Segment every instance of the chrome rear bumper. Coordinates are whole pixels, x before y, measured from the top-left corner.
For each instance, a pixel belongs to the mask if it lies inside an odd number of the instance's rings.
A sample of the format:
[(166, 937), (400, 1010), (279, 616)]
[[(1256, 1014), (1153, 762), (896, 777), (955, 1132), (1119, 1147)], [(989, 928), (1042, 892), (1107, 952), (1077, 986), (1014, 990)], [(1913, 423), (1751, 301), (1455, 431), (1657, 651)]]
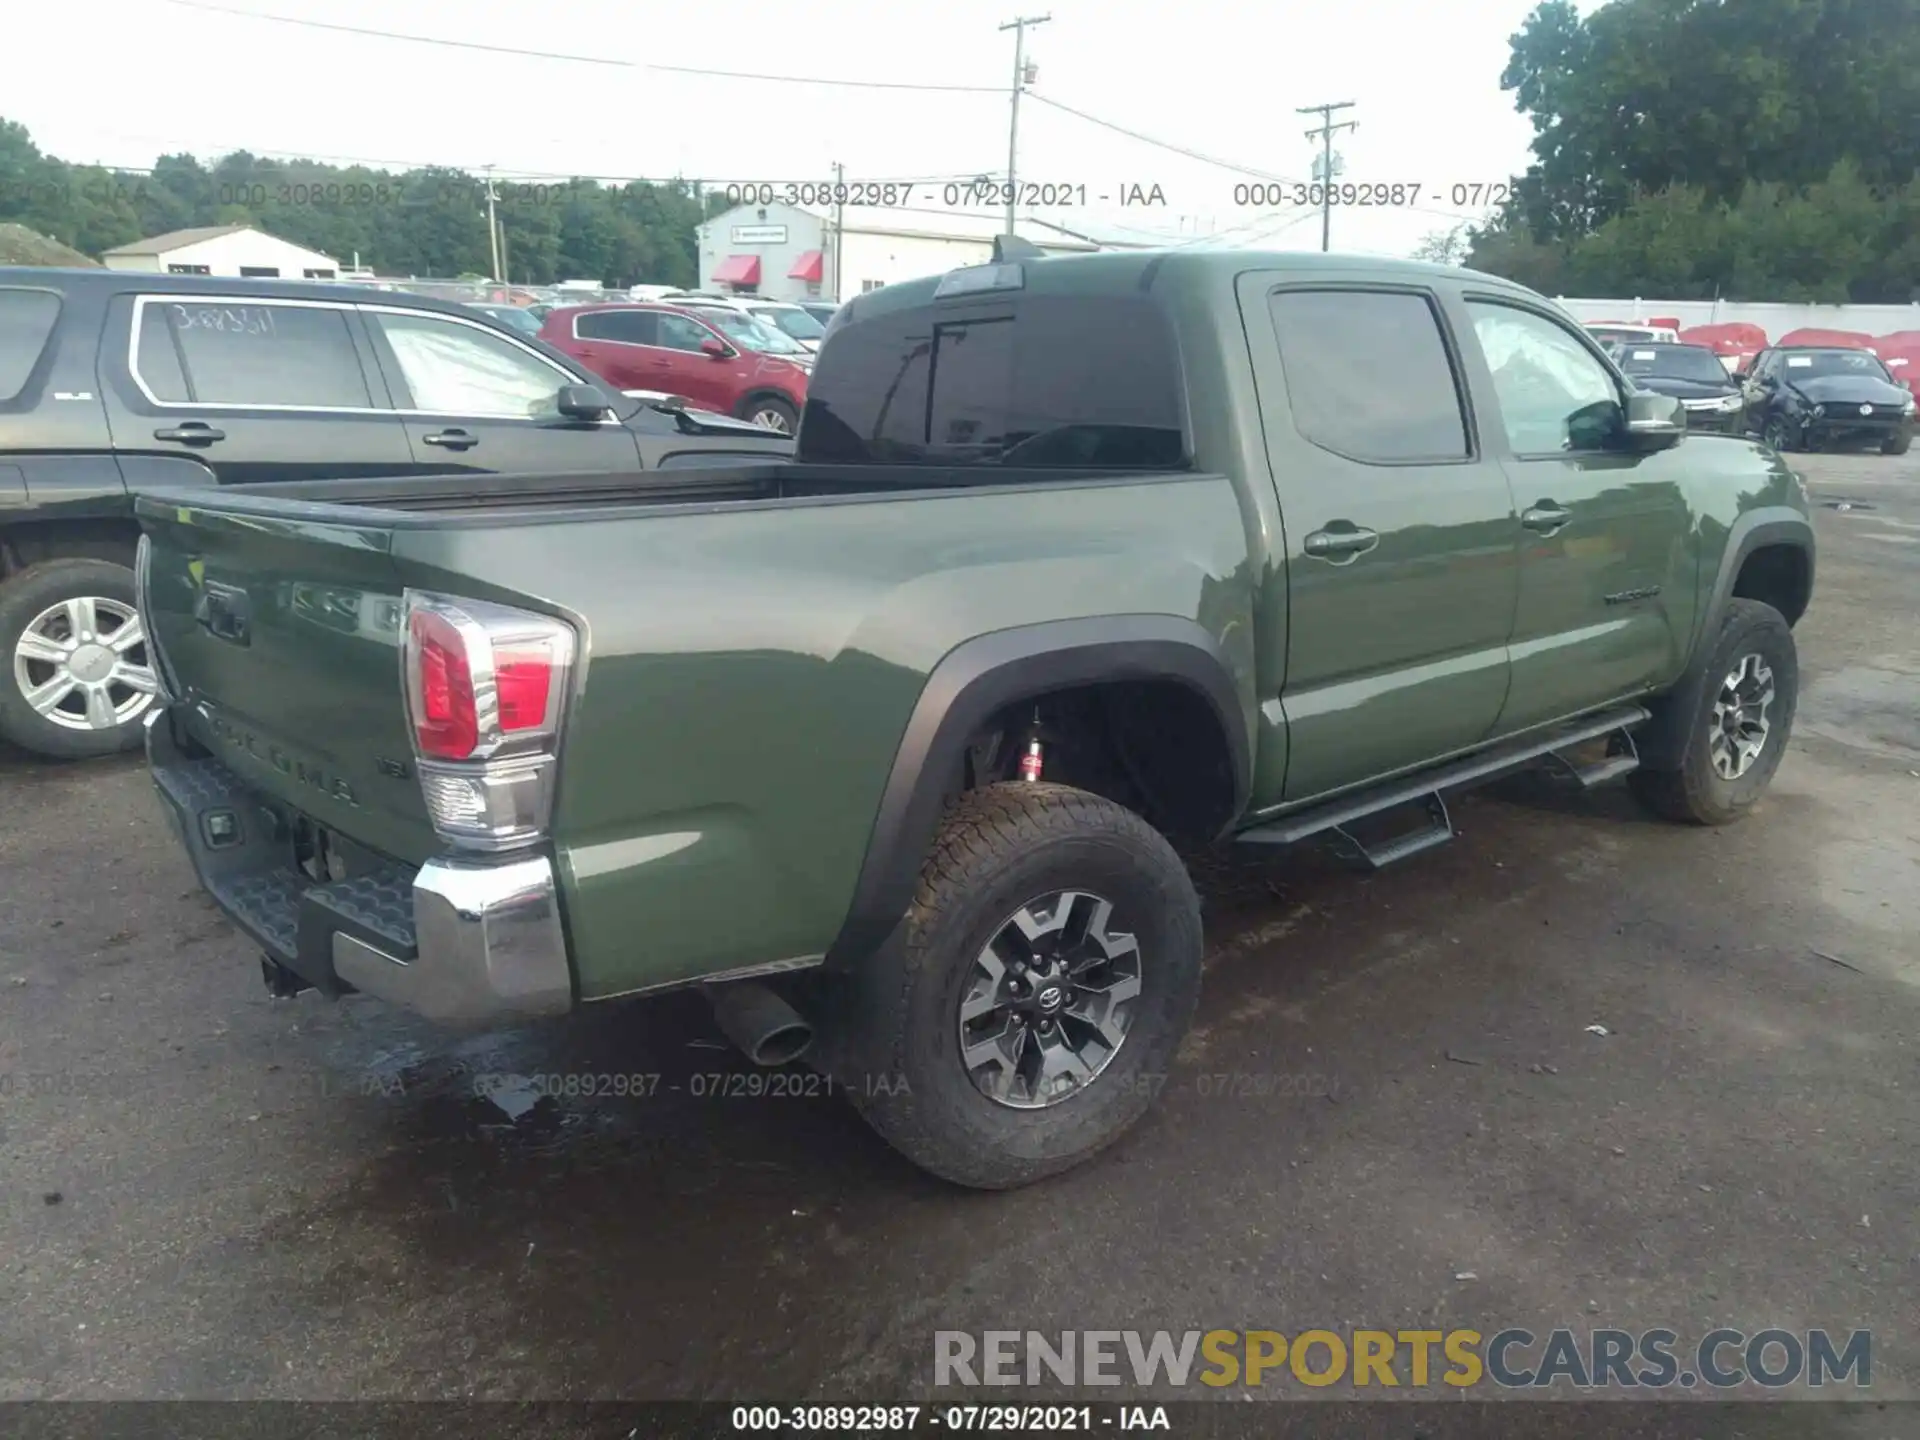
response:
[(313, 882), (297, 868), (288, 832), (295, 816), (209, 755), (187, 755), (175, 741), (166, 710), (155, 709), (146, 723), (149, 764), (165, 811), (203, 886), (230, 920), (260, 946), (270, 961), (328, 996), (363, 991), (449, 1026), (485, 1027), (563, 1013), (573, 1006), (574, 992), (552, 861), (544, 853), (474, 860), (439, 857), (416, 869), (367, 856), (345, 880)]

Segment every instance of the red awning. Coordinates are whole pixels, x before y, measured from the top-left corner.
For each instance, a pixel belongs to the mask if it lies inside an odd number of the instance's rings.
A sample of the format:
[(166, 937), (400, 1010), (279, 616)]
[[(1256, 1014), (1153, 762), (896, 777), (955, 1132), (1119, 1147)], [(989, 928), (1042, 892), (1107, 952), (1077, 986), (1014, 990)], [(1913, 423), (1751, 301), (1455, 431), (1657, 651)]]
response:
[(811, 284), (820, 284), (823, 278), (823, 252), (818, 249), (802, 253), (788, 273), (787, 277)]
[(715, 282), (739, 285), (758, 285), (761, 273), (761, 261), (758, 255), (730, 255), (715, 270), (712, 277)]

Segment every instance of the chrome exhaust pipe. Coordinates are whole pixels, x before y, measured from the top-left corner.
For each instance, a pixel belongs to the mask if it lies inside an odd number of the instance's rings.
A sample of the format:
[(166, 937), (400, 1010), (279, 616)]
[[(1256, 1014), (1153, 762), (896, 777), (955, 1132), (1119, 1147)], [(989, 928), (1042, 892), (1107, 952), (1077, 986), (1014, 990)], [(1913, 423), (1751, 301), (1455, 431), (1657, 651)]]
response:
[(814, 1037), (813, 1026), (770, 988), (754, 981), (737, 981), (704, 987), (719, 1028), (753, 1064), (770, 1067), (788, 1064), (800, 1058), (810, 1047)]

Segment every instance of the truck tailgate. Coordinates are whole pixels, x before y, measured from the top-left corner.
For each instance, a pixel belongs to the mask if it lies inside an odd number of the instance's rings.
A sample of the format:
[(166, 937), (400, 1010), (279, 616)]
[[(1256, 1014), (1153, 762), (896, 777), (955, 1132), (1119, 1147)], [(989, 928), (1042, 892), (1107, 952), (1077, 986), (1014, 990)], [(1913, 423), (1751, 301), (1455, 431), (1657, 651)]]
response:
[(148, 544), (144, 604), (176, 721), (249, 785), (354, 841), (399, 860), (419, 862), (437, 845), (413, 770), (400, 667), (402, 583), (390, 553), (391, 533), (374, 525), (322, 523), (230, 513), (196, 504), (162, 505), (149, 500), (139, 506)]

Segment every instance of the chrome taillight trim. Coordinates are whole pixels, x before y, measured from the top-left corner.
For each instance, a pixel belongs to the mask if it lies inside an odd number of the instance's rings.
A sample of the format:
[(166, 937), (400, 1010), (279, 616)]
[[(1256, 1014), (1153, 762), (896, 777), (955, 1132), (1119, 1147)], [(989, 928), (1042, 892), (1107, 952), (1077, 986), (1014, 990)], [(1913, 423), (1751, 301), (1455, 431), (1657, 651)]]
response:
[[(543, 842), (550, 827), (556, 786), (558, 741), (566, 716), (580, 644), (573, 626), (564, 620), (510, 607), (409, 588), (403, 594), (399, 652), (404, 707), (420, 790), (436, 834), (459, 850), (496, 855)], [(417, 735), (419, 653), (414, 634), (414, 615), (428, 612), (448, 625), (459, 638), (472, 682), (478, 740), (471, 755), (457, 761), (421, 754)], [(501, 729), (495, 653), (534, 644), (546, 647), (550, 669), (546, 708), (538, 727), (507, 733)], [(450, 812), (459, 788), (476, 803), (479, 819), (465, 824)]]
[[(431, 613), (454, 629), (461, 639), (473, 685), (478, 739), (473, 752), (458, 763), (419, 755), (415, 738), (416, 758), (439, 764), (467, 764), (516, 755), (545, 753), (551, 749), (563, 723), (578, 645), (572, 625), (554, 618), (487, 602), (473, 601), (410, 588), (404, 591), (400, 659), (410, 737), (416, 733), (418, 697), (414, 688), (418, 667), (418, 651), (413, 632), (413, 616), (420, 612)], [(547, 645), (551, 671), (545, 714), (539, 727), (508, 733), (501, 731), (494, 651), (531, 643)]]

